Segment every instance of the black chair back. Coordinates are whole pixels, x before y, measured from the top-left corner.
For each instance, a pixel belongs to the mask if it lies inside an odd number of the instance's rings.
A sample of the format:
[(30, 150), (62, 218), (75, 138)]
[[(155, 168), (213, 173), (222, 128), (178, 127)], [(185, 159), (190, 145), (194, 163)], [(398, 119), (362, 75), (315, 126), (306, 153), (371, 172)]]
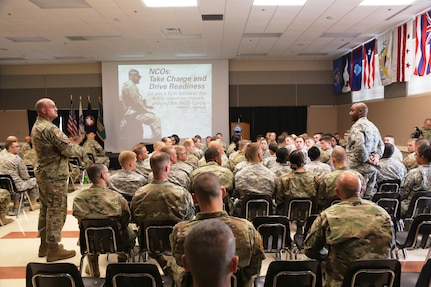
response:
[(0, 188), (5, 189), (12, 193), (13, 193), (17, 192), (17, 189), (11, 175), (5, 174), (0, 174)]
[(409, 205), (408, 210), (405, 217), (407, 219), (413, 220), (418, 214), (427, 213), (431, 213), (431, 192), (429, 191), (415, 191)]
[[(163, 287), (163, 280), (158, 268), (155, 264), (151, 263), (144, 263), (111, 263), (107, 265), (106, 274), (105, 287), (125, 287), (146, 286), (151, 287)], [(169, 280), (167, 276), (163, 276), (165, 280)], [(173, 286), (168, 284), (165, 286)], [(172, 279), (169, 283), (172, 284)]]
[(146, 261), (148, 257), (148, 252), (160, 252), (171, 251), (171, 246), (169, 237), (173, 230), (173, 226), (179, 221), (175, 220), (154, 220), (152, 221), (144, 221), (140, 227), (140, 236), (139, 240), (140, 246), (140, 253), (145, 252), (147, 256), (143, 259)]
[(342, 287), (349, 287), (353, 286), (364, 287), (400, 287), (401, 265), (399, 261), (395, 259), (371, 259), (369, 260), (356, 260), (350, 265), (345, 275), (342, 285)]
[(40, 263), (32, 262), (27, 264), (26, 271), (26, 287), (59, 287), (57, 286), (66, 287), (84, 287), (84, 284), (80, 274), (77, 268), (74, 264), (70, 263)]
[(378, 192), (373, 195), (372, 201), (374, 202), (383, 208), (387, 211), (389, 215), (393, 216), (397, 219), (400, 219), (400, 194), (396, 192)]
[(245, 194), (242, 201), (242, 217), (252, 222), (256, 216), (260, 216), (271, 215), (273, 214), (273, 207), (271, 195), (255, 193)]
[(425, 264), (422, 268), (416, 283), (415, 287), (429, 287), (431, 282), (431, 259), (428, 259)]
[(88, 158), (94, 163), (95, 163), (95, 158), (93, 154), (91, 153), (87, 153)]
[(399, 192), (401, 181), (400, 179), (395, 179), (397, 180), (383, 180), (377, 183), (377, 188), (378, 192)]
[(322, 286), (321, 278), (320, 263), (316, 260), (285, 261), (272, 261), (269, 266), (267, 273), (265, 277), (264, 287), (281, 287), (285, 286), (306, 287), (318, 287)]

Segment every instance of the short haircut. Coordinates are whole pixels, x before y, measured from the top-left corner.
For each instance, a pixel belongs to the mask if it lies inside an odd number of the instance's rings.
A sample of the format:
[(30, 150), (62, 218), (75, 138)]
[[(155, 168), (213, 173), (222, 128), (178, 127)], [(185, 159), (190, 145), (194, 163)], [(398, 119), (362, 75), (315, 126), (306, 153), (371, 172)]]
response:
[(321, 154), (320, 151), (320, 149), (315, 146), (312, 146), (308, 151), (308, 157), (313, 161), (319, 159)]
[(185, 147), (183, 146), (177, 145), (174, 147), (177, 154), (178, 155), (180, 153), (185, 153), (186, 151)]
[(196, 176), (193, 183), (193, 191), (199, 202), (209, 204), (213, 198), (218, 198), (221, 194), (221, 187), (219, 179), (214, 173), (210, 172), (203, 172)]
[(335, 162), (340, 163), (345, 162), (346, 158), (346, 152), (344, 148), (337, 146), (339, 147), (335, 146), (333, 150), (331, 155), (334, 160), (335, 158)]
[(131, 161), (136, 159), (136, 153), (135, 153), (131, 151), (121, 151), (118, 157), (118, 160), (121, 166), (123, 167), (127, 165), (127, 163), (131, 162)]
[(129, 77), (133, 75), (139, 74), (139, 71), (134, 69), (130, 69), (128, 73), (128, 75)]
[(284, 143), (285, 143), (286, 137), (282, 134), (278, 136), (277, 139), (277, 143), (281, 144)]
[(185, 147), (189, 147), (194, 146), (194, 143), (192, 139), (188, 138), (184, 140), (183, 145)]
[(273, 142), (271, 142), (270, 144), (269, 142), (268, 149), (274, 152), (276, 152), (278, 148), (278, 147), (277, 143)]
[(170, 156), (177, 153), (176, 152), (176, 151), (174, 147), (172, 146), (165, 146), (161, 148), (160, 151), (163, 152), (167, 153)]
[(383, 158), (389, 158), (393, 155), (394, 151), (394, 147), (393, 144), (389, 143), (385, 143), (384, 146), (384, 151), (382, 157)]
[(332, 136), (328, 135), (324, 135), (326, 136), (322, 136), (319, 141), (325, 141), (331, 143), (331, 140)]
[(17, 143), (17, 141), (11, 140), (7, 140), (4, 146), (4, 147), (7, 151), (14, 143)]
[(287, 148), (283, 147), (276, 150), (276, 162), (281, 163), (286, 163), (288, 159), (289, 153)]
[(89, 180), (94, 183), (101, 177), (101, 173), (105, 170), (106, 166), (101, 163), (93, 163), (86, 169)]
[(144, 147), (146, 150), (146, 145), (139, 143), (141, 144), (136, 144), (132, 149), (135, 154), (138, 155), (142, 154)]
[(220, 155), (219, 151), (215, 148), (208, 148), (205, 152), (205, 154), (204, 154), (206, 162), (214, 161), (216, 157)]
[(153, 173), (160, 173), (164, 168), (170, 164), (170, 157), (168, 153), (160, 151), (156, 152), (154, 152), (150, 159), (150, 163)]
[(252, 160), (257, 158), (259, 150), (260, 150), (260, 145), (257, 143), (251, 143), (249, 144), (248, 144), (245, 152), (245, 156), (247, 160)]
[(220, 286), (220, 282), (222, 282), (231, 271), (232, 258), (235, 256), (235, 238), (231, 229), (226, 223), (218, 219), (201, 220), (201, 221), (191, 228), (185, 238), (184, 245), (184, 252), (187, 264), (191, 272), (194, 279), (201, 284), (211, 282), (211, 286)]
[(291, 164), (296, 165), (296, 167), (300, 167), (304, 165), (305, 161), (305, 156), (303, 152), (299, 150), (294, 150), (290, 155), (289, 160)]
[(418, 154), (419, 156), (423, 156), (428, 162), (431, 162), (431, 146), (427, 145), (421, 145), (418, 150)]

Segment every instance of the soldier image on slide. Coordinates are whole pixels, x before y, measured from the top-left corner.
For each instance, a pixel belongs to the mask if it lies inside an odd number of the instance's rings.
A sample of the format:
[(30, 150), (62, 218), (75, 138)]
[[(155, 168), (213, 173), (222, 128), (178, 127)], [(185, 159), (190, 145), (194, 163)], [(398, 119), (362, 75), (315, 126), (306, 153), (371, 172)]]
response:
[[(152, 133), (152, 139), (160, 140), (162, 136), (160, 118), (150, 111), (153, 107), (147, 105), (146, 101), (139, 91), (137, 84), (139, 84), (141, 77), (138, 70), (130, 69), (128, 73), (129, 80), (124, 83), (122, 87), (120, 99), (123, 105), (124, 111), (124, 115), (121, 122), (121, 130), (124, 131), (127, 124), (127, 129), (136, 128), (135, 133), (138, 129), (142, 130), (142, 124), (150, 126)], [(144, 137), (144, 133), (142, 133), (142, 138)]]

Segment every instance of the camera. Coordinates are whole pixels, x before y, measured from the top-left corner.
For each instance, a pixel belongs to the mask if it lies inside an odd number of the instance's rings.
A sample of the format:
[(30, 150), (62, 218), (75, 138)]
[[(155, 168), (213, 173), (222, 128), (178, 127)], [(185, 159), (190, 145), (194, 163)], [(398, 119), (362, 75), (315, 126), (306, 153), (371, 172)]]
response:
[(417, 127), (415, 127), (415, 130), (411, 135), (412, 138), (420, 138), (423, 134), (422, 130)]

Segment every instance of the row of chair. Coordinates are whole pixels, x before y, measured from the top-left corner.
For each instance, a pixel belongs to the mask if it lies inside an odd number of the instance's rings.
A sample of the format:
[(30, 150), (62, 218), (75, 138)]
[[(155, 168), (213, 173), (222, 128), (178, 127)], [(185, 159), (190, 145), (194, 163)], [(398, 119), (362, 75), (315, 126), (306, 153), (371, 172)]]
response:
[[(136, 286), (149, 287), (173, 287), (172, 278), (160, 274), (157, 266), (151, 263), (110, 263), (107, 267), (105, 279), (86, 277), (82, 278), (76, 266), (70, 263), (28, 263), (26, 270), (26, 287), (53, 287), (57, 286), (68, 287), (87, 287), (92, 286), (97, 287), (101, 286), (110, 287), (132, 287)], [(295, 261), (285, 260), (278, 260), (270, 263), (266, 275), (257, 277), (254, 284), (255, 287), (279, 287), (284, 286), (307, 287), (322, 287), (322, 282), (320, 261), (312, 260)], [(350, 265), (343, 279), (342, 287), (358, 286), (365, 287), (400, 287), (402, 282), (401, 265), (397, 259), (372, 259), (370, 260), (357, 260)], [(428, 287), (431, 279), (431, 258), (424, 264), (414, 287)], [(231, 280), (231, 287), (243, 287), (241, 280)]]
[(19, 216), (21, 211), (26, 212), (22, 209), (24, 200), (26, 197), (31, 207), (31, 201), (28, 193), (27, 190), (22, 191), (18, 191), (11, 175), (5, 174), (0, 174), (0, 188), (7, 190), (11, 193), (11, 195), (15, 194), (19, 194), (20, 196), (18, 209), (17, 214), (17, 219)]

